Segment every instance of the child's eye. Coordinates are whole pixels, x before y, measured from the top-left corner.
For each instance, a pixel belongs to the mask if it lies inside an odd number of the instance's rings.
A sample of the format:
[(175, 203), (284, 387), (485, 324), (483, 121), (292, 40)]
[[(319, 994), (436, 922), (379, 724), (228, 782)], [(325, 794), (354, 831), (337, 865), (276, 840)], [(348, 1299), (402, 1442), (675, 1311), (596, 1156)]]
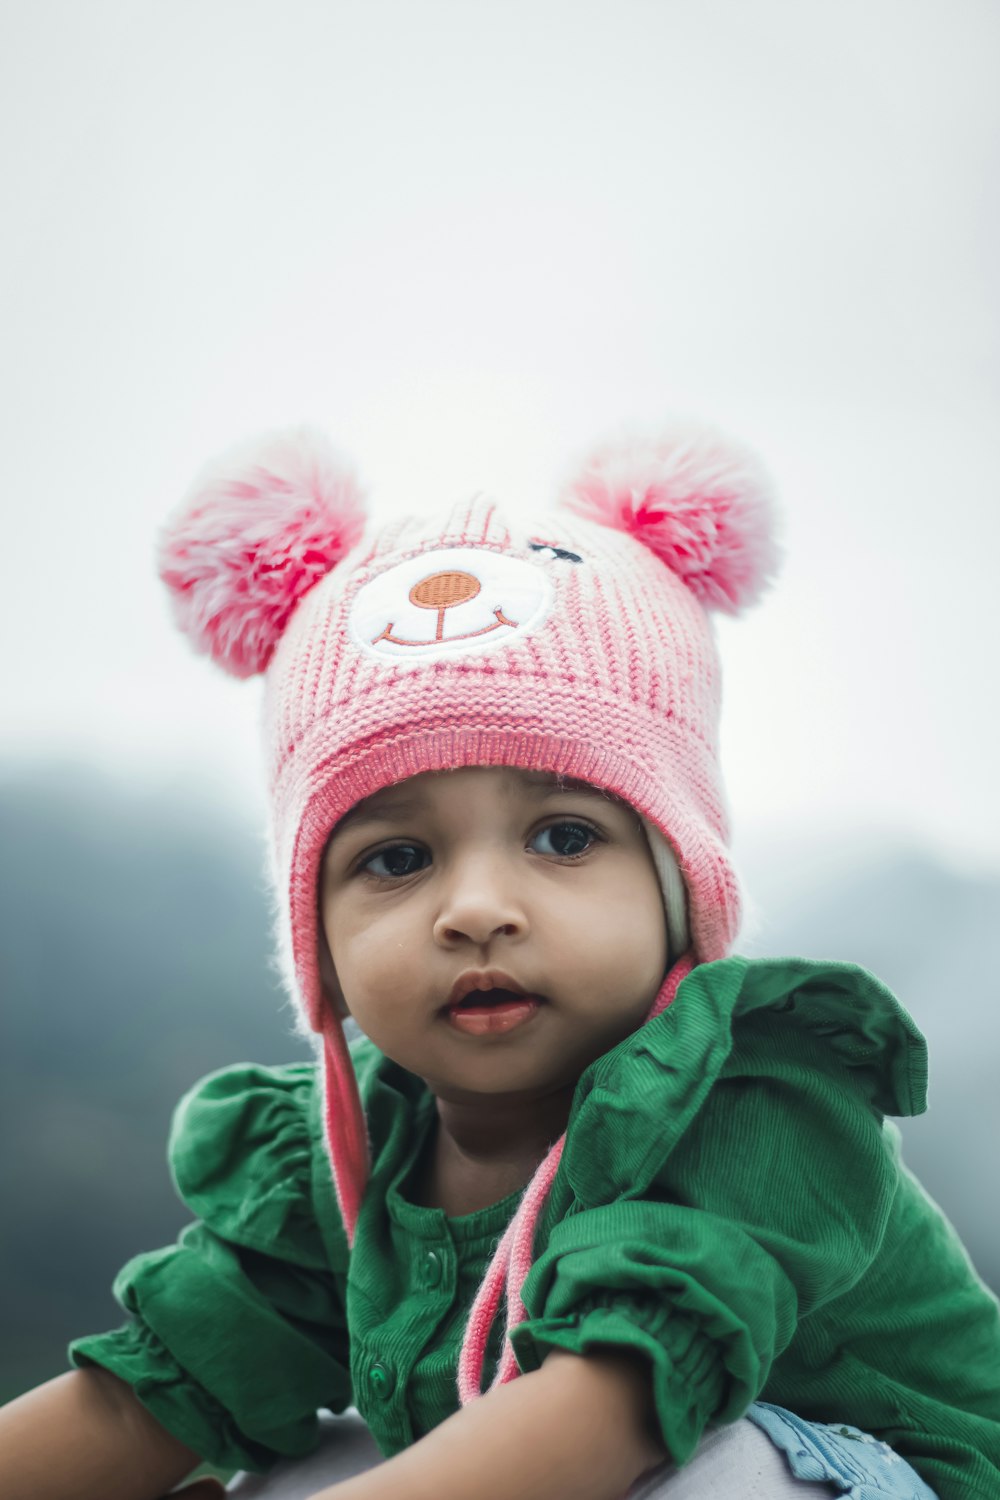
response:
[(536, 852), (565, 858), (578, 857), (584, 853), (597, 841), (599, 836), (594, 829), (587, 824), (576, 821), (565, 820), (546, 827), (534, 836), (531, 845), (536, 846), (539, 841), (547, 841), (549, 846), (538, 848)]
[(400, 844), (383, 849), (368, 857), (359, 867), (359, 873), (368, 873), (380, 879), (399, 879), (415, 873), (430, 860), (427, 851), (413, 845)]

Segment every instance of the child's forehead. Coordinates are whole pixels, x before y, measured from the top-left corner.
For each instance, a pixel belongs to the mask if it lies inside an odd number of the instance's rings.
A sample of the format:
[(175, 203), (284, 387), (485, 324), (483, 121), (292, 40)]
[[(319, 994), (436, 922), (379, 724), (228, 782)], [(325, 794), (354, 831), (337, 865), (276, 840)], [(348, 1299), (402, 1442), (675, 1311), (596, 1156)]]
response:
[(357, 802), (338, 822), (335, 831), (339, 833), (346, 827), (383, 814), (404, 815), (442, 805), (479, 784), (490, 796), (527, 797), (539, 800), (562, 793), (589, 796), (620, 804), (622, 800), (606, 790), (578, 779), (552, 772), (527, 770), (511, 767), (465, 767), (460, 769), (426, 772), (394, 783)]

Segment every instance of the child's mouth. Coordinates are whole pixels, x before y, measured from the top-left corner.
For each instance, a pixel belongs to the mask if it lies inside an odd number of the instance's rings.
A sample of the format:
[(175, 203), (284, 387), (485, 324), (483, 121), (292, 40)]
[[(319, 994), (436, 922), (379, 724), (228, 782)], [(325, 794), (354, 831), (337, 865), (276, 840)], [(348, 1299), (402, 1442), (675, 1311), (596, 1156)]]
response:
[(445, 1012), (448, 1022), (457, 1029), (471, 1035), (503, 1034), (529, 1021), (540, 1008), (541, 997), (522, 994), (501, 987), (486, 990), (474, 990), (461, 1001), (447, 1005)]

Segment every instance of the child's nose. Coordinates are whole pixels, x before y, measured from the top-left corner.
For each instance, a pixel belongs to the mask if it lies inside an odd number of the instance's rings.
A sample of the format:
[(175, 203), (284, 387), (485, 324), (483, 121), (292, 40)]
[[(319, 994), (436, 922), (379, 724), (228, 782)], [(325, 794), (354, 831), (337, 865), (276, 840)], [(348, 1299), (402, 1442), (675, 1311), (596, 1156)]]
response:
[(434, 939), (448, 947), (465, 939), (481, 947), (497, 936), (515, 937), (528, 931), (527, 915), (519, 895), (514, 871), (501, 859), (487, 856), (464, 861), (453, 870), (434, 923)]

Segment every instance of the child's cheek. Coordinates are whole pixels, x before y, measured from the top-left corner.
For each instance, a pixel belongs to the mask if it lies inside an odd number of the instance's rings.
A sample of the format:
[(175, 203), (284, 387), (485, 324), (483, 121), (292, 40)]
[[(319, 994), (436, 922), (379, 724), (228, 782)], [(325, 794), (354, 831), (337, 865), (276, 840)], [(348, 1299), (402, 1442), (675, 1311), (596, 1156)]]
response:
[(355, 1013), (365, 1010), (388, 1021), (397, 1013), (405, 1011), (413, 990), (419, 962), (415, 946), (397, 922), (374, 921), (356, 930), (350, 939), (343, 944), (343, 960), (337, 966), (347, 1001)]

